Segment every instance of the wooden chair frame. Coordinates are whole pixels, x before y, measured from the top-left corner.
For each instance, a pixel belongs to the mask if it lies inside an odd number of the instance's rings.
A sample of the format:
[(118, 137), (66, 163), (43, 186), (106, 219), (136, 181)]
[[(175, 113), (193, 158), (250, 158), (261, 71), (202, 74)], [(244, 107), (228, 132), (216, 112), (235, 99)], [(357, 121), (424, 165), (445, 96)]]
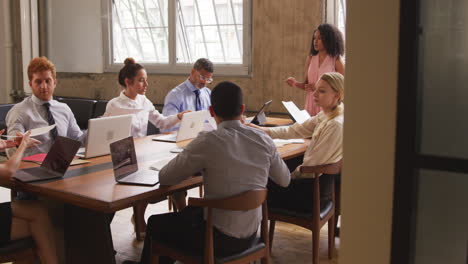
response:
[(168, 256), (174, 259), (179, 260), (187, 264), (196, 264), (200, 263), (213, 264), (215, 263), (214, 255), (213, 234), (212, 209), (219, 209), (237, 211), (251, 210), (262, 206), (261, 237), (265, 247), (247, 256), (224, 263), (227, 264), (233, 264), (248, 263), (258, 259), (262, 259), (262, 264), (266, 264), (270, 263), (270, 259), (268, 233), (268, 213), (266, 201), (267, 189), (256, 189), (233, 196), (225, 198), (219, 199), (189, 198), (189, 206), (206, 207), (207, 211), (205, 238), (204, 257), (199, 257), (187, 256), (178, 250), (167, 246), (156, 241), (151, 241), (152, 252), (151, 263), (155, 264), (159, 264), (159, 256)]
[(0, 252), (0, 263), (13, 262), (18, 264), (23, 263), (34, 263), (37, 259), (37, 255), (36, 255), (34, 242), (33, 242), (31, 237), (27, 237), (29, 238), (20, 239), (12, 241), (2, 247), (2, 251), (6, 252)]
[[(134, 228), (134, 229), (136, 236), (137, 241), (143, 241), (144, 239), (143, 233), (146, 232), (146, 223), (144, 217), (144, 216), (148, 203), (141, 203), (134, 206), (133, 206)], [(172, 200), (170, 196), (167, 196), (168, 204), (168, 209), (170, 212), (173, 208), (175, 213), (178, 210), (174, 207), (174, 209), (172, 205)], [(203, 185), (199, 185), (199, 196), (203, 198)], [(152, 203), (160, 202), (166, 199), (166, 197), (165, 197), (158, 200), (152, 201)]]
[(269, 238), (270, 242), (270, 251), (271, 249), (274, 235), (275, 223), (276, 221), (280, 221), (294, 224), (308, 229), (312, 231), (312, 248), (313, 264), (319, 264), (319, 248), (320, 230), (328, 221), (328, 258), (332, 259), (332, 251), (335, 246), (334, 241), (335, 223), (336, 219), (335, 214), (336, 207), (334, 179), (333, 178), (331, 189), (332, 207), (330, 211), (325, 215), (323, 219), (320, 219), (320, 187), (319, 182), (320, 176), (316, 175), (327, 174), (337, 174), (341, 173), (342, 161), (341, 159), (339, 162), (331, 164), (312, 166), (302, 166), (300, 169), (301, 173), (305, 173), (314, 174), (314, 190), (312, 199), (313, 203), (312, 217), (308, 218), (287, 215), (270, 211), (268, 215), (270, 222)]

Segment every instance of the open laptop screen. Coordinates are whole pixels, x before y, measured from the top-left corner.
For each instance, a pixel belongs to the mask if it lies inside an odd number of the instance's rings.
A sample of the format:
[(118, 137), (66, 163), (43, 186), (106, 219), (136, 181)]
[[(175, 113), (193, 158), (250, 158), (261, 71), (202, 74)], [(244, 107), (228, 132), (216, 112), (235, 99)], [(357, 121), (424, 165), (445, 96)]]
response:
[(119, 140), (110, 144), (110, 148), (113, 166), (115, 177), (119, 179), (129, 174), (137, 171), (138, 168), (133, 138), (132, 136)]
[(264, 124), (266, 121), (265, 111), (267, 110), (269, 106), (272, 102), (272, 100), (270, 100), (263, 104), (263, 105), (252, 120), (251, 123), (259, 125)]
[(53, 144), (41, 166), (64, 175), (74, 157), (80, 146), (81, 142), (64, 137), (58, 136), (55, 140)]

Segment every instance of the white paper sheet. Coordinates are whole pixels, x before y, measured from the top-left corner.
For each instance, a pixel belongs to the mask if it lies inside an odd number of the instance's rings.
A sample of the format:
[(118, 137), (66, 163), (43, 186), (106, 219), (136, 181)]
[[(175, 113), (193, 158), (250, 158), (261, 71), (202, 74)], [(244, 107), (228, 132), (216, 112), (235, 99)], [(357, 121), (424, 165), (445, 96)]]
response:
[(173, 159), (176, 155), (174, 155), (168, 158), (165, 158), (156, 162), (152, 164), (151, 164), (149, 168), (153, 170), (159, 171), (160, 170)]
[[(31, 131), (30, 137), (32, 137), (44, 134), (48, 132), (57, 126), (56, 125), (56, 124), (48, 126), (33, 129), (29, 130)], [(2, 135), (3, 138), (15, 138), (18, 136), (14, 135)]]
[(282, 101), (283, 104), (288, 111), (297, 123), (301, 124), (311, 117), (310, 116), (309, 113), (305, 110), (299, 110), (299, 108), (291, 101)]
[(280, 147), (289, 144), (301, 144), (305, 142), (304, 139), (273, 139), (274, 142), (276, 147)]

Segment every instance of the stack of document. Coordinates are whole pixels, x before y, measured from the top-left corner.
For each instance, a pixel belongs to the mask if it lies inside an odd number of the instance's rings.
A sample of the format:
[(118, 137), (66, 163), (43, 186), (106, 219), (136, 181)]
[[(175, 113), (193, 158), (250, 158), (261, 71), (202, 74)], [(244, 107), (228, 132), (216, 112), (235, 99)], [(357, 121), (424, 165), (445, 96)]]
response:
[(288, 144), (301, 144), (305, 142), (304, 139), (273, 139), (274, 142), (276, 147), (281, 147)]

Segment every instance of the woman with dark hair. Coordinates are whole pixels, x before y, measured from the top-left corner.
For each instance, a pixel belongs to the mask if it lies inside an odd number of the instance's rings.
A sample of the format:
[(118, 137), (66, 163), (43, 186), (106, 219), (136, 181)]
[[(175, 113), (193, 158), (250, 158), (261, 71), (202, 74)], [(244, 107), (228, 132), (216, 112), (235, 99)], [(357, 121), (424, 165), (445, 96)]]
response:
[(124, 63), (124, 67), (119, 71), (118, 82), (124, 89), (119, 96), (109, 101), (106, 107), (106, 110), (103, 116), (110, 116), (121, 115), (127, 113), (133, 113), (134, 117), (132, 122), (131, 135), (134, 137), (143, 137), (147, 135), (147, 131), (148, 121), (150, 121), (156, 128), (167, 129), (173, 126), (180, 121), (185, 112), (180, 113), (166, 117), (159, 113), (155, 108), (151, 101), (145, 97), (148, 86), (147, 75), (146, 71), (142, 65), (138, 63), (137, 64), (133, 58), (127, 58)]
[(315, 104), (313, 98), (313, 92), (315, 89), (315, 84), (321, 75), (328, 72), (338, 72), (344, 75), (345, 69), (343, 62), (341, 58), (344, 54), (344, 42), (342, 34), (335, 26), (328, 24), (322, 24), (314, 31), (309, 55), (306, 60), (305, 77), (305, 82), (299, 82), (293, 77), (289, 77), (286, 81), (288, 85), (302, 89), (306, 91), (306, 97), (305, 108), (311, 116), (314, 116), (320, 112), (320, 107)]
[[(25, 238), (31, 236), (35, 242), (38, 255), (41, 263), (50, 264), (54, 264), (58, 263), (55, 241), (51, 235), (53, 228), (46, 209), (41, 205), (39, 201), (27, 200), (18, 200), (10, 202), (0, 203), (0, 245), (6, 244), (10, 241)], [(21, 136), (21, 142), (16, 151), (7, 162), (0, 164), (0, 181), (7, 185), (20, 163), (26, 148), (37, 145), (40, 141), (30, 138), (30, 131), (25, 134)], [(0, 151), (17, 146), (18, 142), (10, 140), (0, 140)], [(4, 130), (0, 130), (0, 135), (3, 134)]]

